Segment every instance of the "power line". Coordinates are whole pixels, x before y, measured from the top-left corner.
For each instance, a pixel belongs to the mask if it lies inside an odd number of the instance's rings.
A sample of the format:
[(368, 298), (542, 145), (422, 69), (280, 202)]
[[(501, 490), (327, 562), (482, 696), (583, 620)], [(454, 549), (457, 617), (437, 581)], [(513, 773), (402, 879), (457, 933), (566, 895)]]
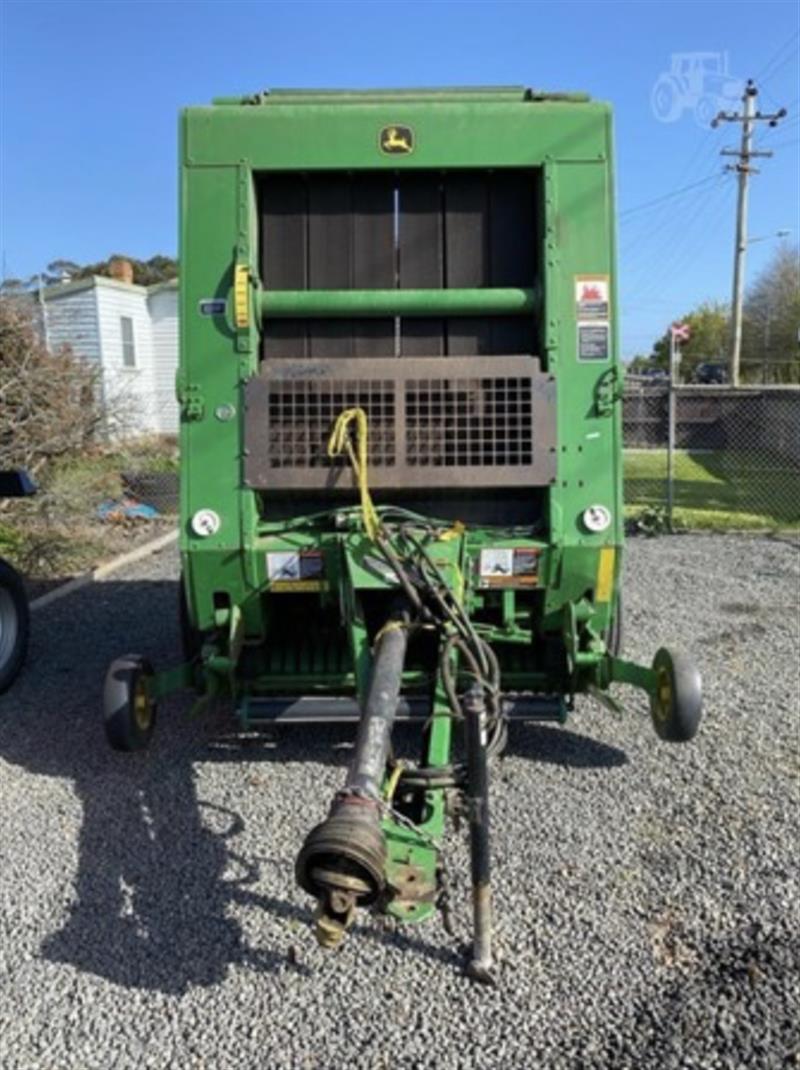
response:
[[(640, 275), (652, 275), (652, 262), (658, 257), (653, 255), (653, 249), (657, 249), (657, 255), (661, 254), (663, 246), (667, 245), (666, 251), (669, 255), (675, 247), (692, 236), (689, 223), (700, 216), (708, 204), (712, 202), (721, 185), (725, 182), (726, 176), (724, 171), (717, 175), (717, 181), (694, 195), (693, 199), (687, 204), (682, 205), (680, 209), (666, 215), (657, 225), (650, 228), (642, 239), (626, 242), (623, 248), (624, 254), (634, 248), (638, 248), (639, 254), (633, 257), (634, 262), (644, 259), (643, 267), (635, 274)], [(663, 234), (669, 228), (675, 228), (677, 223), (677, 237), (675, 238), (672, 231), (667, 235)]]
[[(726, 196), (719, 197), (716, 188), (697, 204), (694, 213), (684, 219), (682, 231), (675, 240), (659, 248), (656, 255), (652, 255), (647, 265), (640, 267), (630, 280), (629, 289), (632, 300), (642, 303), (656, 297), (667, 296), (673, 292), (678, 281), (683, 279), (686, 268), (708, 244), (710, 235), (716, 231), (718, 222), (715, 216), (720, 216), (725, 209)], [(657, 270), (652, 266), (657, 263)]]
[[(705, 159), (709, 164), (716, 158), (716, 148), (711, 142), (714, 131), (710, 126), (703, 133), (690, 156), (686, 159), (677, 176), (678, 186), (694, 171), (701, 169), (696, 165)], [(672, 220), (670, 201), (665, 198), (660, 205), (656, 205), (655, 218), (649, 218), (645, 224), (646, 230), (645, 240), (649, 241), (655, 233), (662, 231)], [(642, 248), (643, 244), (637, 236), (630, 245), (626, 244), (631, 237), (631, 231), (626, 231), (625, 246), (619, 251), (624, 252), (625, 247), (630, 247), (634, 244)], [(642, 219), (631, 219), (625, 218), (620, 222), (627, 227), (631, 224), (642, 223)], [(634, 225), (633, 235), (641, 233)], [(706, 177), (710, 180), (714, 176), (710, 175)], [(627, 212), (622, 212), (620, 216), (625, 216)]]
[(800, 138), (796, 138), (792, 140), (776, 143), (769, 142), (772, 149), (777, 149), (781, 148), (790, 147), (800, 143)]
[(698, 181), (667, 193), (663, 195), (620, 212), (617, 217), (621, 220), (633, 214), (651, 207), (662, 203), (667, 200), (684, 194), (687, 192), (702, 186), (719, 177), (718, 172), (704, 178)]
[(778, 60), (785, 49), (789, 48), (791, 53), (791, 47), (800, 35), (800, 30), (798, 30), (788, 39), (780, 44), (778, 48), (770, 59), (755, 75), (753, 79), (754, 82), (765, 82), (774, 76), (775, 71), (768, 73), (773, 64)]
[[(696, 257), (699, 248), (708, 244), (709, 235), (714, 232), (725, 211), (733, 189), (733, 183), (726, 181), (726, 176), (721, 174), (719, 183), (699, 197), (693, 212), (681, 220), (681, 234), (666, 249), (659, 249), (659, 256), (650, 255), (648, 263), (636, 272), (631, 282), (632, 297), (639, 302), (649, 299), (654, 293), (664, 292), (670, 278), (681, 276), (686, 265)], [(723, 196), (716, 198), (721, 189)], [(652, 266), (657, 263), (657, 270)]]
[(626, 253), (630, 250), (637, 248), (641, 251), (640, 255), (647, 256), (655, 238), (663, 233), (674, 224), (677, 215), (683, 218), (694, 209), (695, 204), (708, 197), (709, 191), (714, 191), (723, 180), (726, 173), (722, 169), (714, 176), (717, 181), (705, 184), (697, 190), (691, 191), (678, 206), (667, 202), (657, 208), (655, 218), (647, 217), (625, 221), (627, 224), (639, 222), (639, 227), (631, 231), (627, 229), (621, 247), (621, 252)]

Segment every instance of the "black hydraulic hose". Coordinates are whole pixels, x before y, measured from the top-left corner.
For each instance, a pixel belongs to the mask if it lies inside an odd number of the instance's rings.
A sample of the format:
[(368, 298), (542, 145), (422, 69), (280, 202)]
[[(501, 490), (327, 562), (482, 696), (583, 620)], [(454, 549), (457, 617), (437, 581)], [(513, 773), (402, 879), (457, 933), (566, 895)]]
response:
[(379, 798), (381, 785), (384, 775), (399, 698), (402, 675), (408, 641), (408, 622), (406, 616), (398, 615), (386, 624), (378, 637), (374, 652), (372, 670), (353, 757), (350, 764), (345, 792), (362, 793), (373, 798)]

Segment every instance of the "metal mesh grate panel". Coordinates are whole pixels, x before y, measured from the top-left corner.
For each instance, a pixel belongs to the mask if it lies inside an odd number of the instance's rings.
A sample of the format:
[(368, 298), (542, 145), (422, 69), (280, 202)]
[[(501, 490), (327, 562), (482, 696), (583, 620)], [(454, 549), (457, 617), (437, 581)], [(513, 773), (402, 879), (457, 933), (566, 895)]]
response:
[(260, 373), (246, 384), (245, 483), (261, 489), (352, 488), (353, 475), (347, 458), (328, 459), (327, 442), (337, 416), (346, 408), (361, 407), (368, 417), (370, 483), (374, 488), (481, 487), (522, 487), (548, 484), (556, 477), (555, 380), (541, 371), (537, 357), (493, 357), (482, 374), (476, 373), (474, 358), (374, 358), (263, 362)]
[(406, 460), (409, 466), (433, 467), (514, 466), (531, 465), (533, 457), (532, 385), (530, 378), (475, 377), (466, 379), (432, 379), (412, 380), (405, 384), (406, 434)]
[(327, 443), (337, 416), (345, 409), (360, 407), (367, 413), (369, 424), (368, 459), (370, 467), (392, 467), (396, 460), (395, 415), (395, 385), (391, 380), (317, 381), (300, 380), (273, 384), (268, 396), (268, 462), (270, 468), (308, 469), (327, 468), (349, 464), (347, 457), (328, 458)]

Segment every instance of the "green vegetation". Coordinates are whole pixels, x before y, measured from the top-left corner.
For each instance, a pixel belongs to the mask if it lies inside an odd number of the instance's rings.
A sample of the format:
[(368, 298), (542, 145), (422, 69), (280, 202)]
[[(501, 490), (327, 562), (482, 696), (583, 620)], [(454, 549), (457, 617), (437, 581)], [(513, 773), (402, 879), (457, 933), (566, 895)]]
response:
[[(765, 451), (677, 451), (675, 457), (674, 527), (679, 528), (708, 529), (800, 529), (800, 481), (797, 468), (789, 459), (776, 456)], [(643, 514), (649, 515), (666, 504), (667, 452), (660, 449), (625, 450), (625, 515), (633, 520)]]
[(79, 514), (86, 515), (86, 511), (96, 506), (105, 499), (119, 499), (124, 493), (122, 473), (155, 473), (178, 472), (177, 446), (172, 442), (154, 437), (133, 440), (116, 448), (97, 448), (59, 461), (50, 466), (41, 481), (40, 488), (47, 501), (47, 507), (51, 514), (55, 512), (63, 518)]
[(104, 260), (82, 265), (68, 259), (60, 258), (49, 263), (45, 271), (26, 279), (6, 278), (0, 281), (0, 293), (8, 295), (34, 291), (42, 285), (47, 286), (62, 282), (66, 279), (74, 281), (95, 276), (114, 277), (113, 267), (114, 261), (124, 260), (129, 262), (133, 270), (133, 282), (138, 285), (147, 286), (177, 278), (178, 272), (178, 263), (174, 258), (159, 254), (145, 260), (122, 254), (113, 254)]
[[(797, 247), (781, 243), (766, 266), (748, 288), (744, 306), (741, 366), (741, 383), (746, 384), (776, 383), (785, 384), (800, 382), (800, 354), (798, 350), (797, 326), (800, 321), (800, 260)], [(689, 341), (682, 344), (679, 377), (682, 382), (693, 382), (699, 363), (711, 362), (726, 365), (730, 348), (730, 311), (728, 305), (706, 300), (693, 309), (684, 311), (672, 321), (688, 324), (691, 332)], [(650, 355), (637, 355), (628, 366), (629, 373), (640, 374), (658, 370), (666, 371), (669, 367), (670, 333), (668, 328), (654, 343)]]
[(161, 529), (150, 523), (134, 520), (115, 523), (100, 520), (95, 511), (104, 500), (119, 500), (125, 492), (122, 474), (151, 474), (177, 471), (177, 446), (173, 440), (153, 437), (136, 440), (113, 447), (93, 447), (73, 455), (60, 457), (41, 467), (36, 474), (38, 493), (32, 498), (5, 501), (0, 516), (0, 556), (6, 557), (30, 579), (37, 581), (66, 577), (88, 569), (130, 548), (131, 541), (152, 537)]
[[(682, 381), (692, 381), (695, 370), (700, 363), (710, 360), (724, 360), (727, 352), (729, 329), (729, 314), (726, 306), (717, 302), (704, 302), (695, 309), (680, 316), (679, 322), (688, 324), (691, 332), (689, 341), (681, 345), (681, 356), (680, 377)], [(644, 365), (665, 370), (669, 369), (670, 332), (668, 331), (654, 343), (652, 355)], [(639, 367), (633, 371), (640, 371), (646, 369)]]

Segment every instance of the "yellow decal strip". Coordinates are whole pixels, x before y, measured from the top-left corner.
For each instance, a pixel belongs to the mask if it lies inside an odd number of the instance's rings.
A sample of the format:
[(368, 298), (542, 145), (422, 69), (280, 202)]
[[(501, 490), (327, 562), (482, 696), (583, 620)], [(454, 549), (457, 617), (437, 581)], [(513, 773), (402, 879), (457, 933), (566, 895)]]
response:
[(269, 585), (269, 590), (273, 593), (304, 593), (328, 591), (328, 582), (321, 580), (274, 580)]
[(604, 547), (600, 551), (595, 589), (595, 602), (600, 603), (609, 603), (613, 590), (615, 555), (615, 547)]
[(237, 329), (249, 327), (249, 269), (247, 265), (238, 264), (235, 269), (234, 292), (234, 321)]

